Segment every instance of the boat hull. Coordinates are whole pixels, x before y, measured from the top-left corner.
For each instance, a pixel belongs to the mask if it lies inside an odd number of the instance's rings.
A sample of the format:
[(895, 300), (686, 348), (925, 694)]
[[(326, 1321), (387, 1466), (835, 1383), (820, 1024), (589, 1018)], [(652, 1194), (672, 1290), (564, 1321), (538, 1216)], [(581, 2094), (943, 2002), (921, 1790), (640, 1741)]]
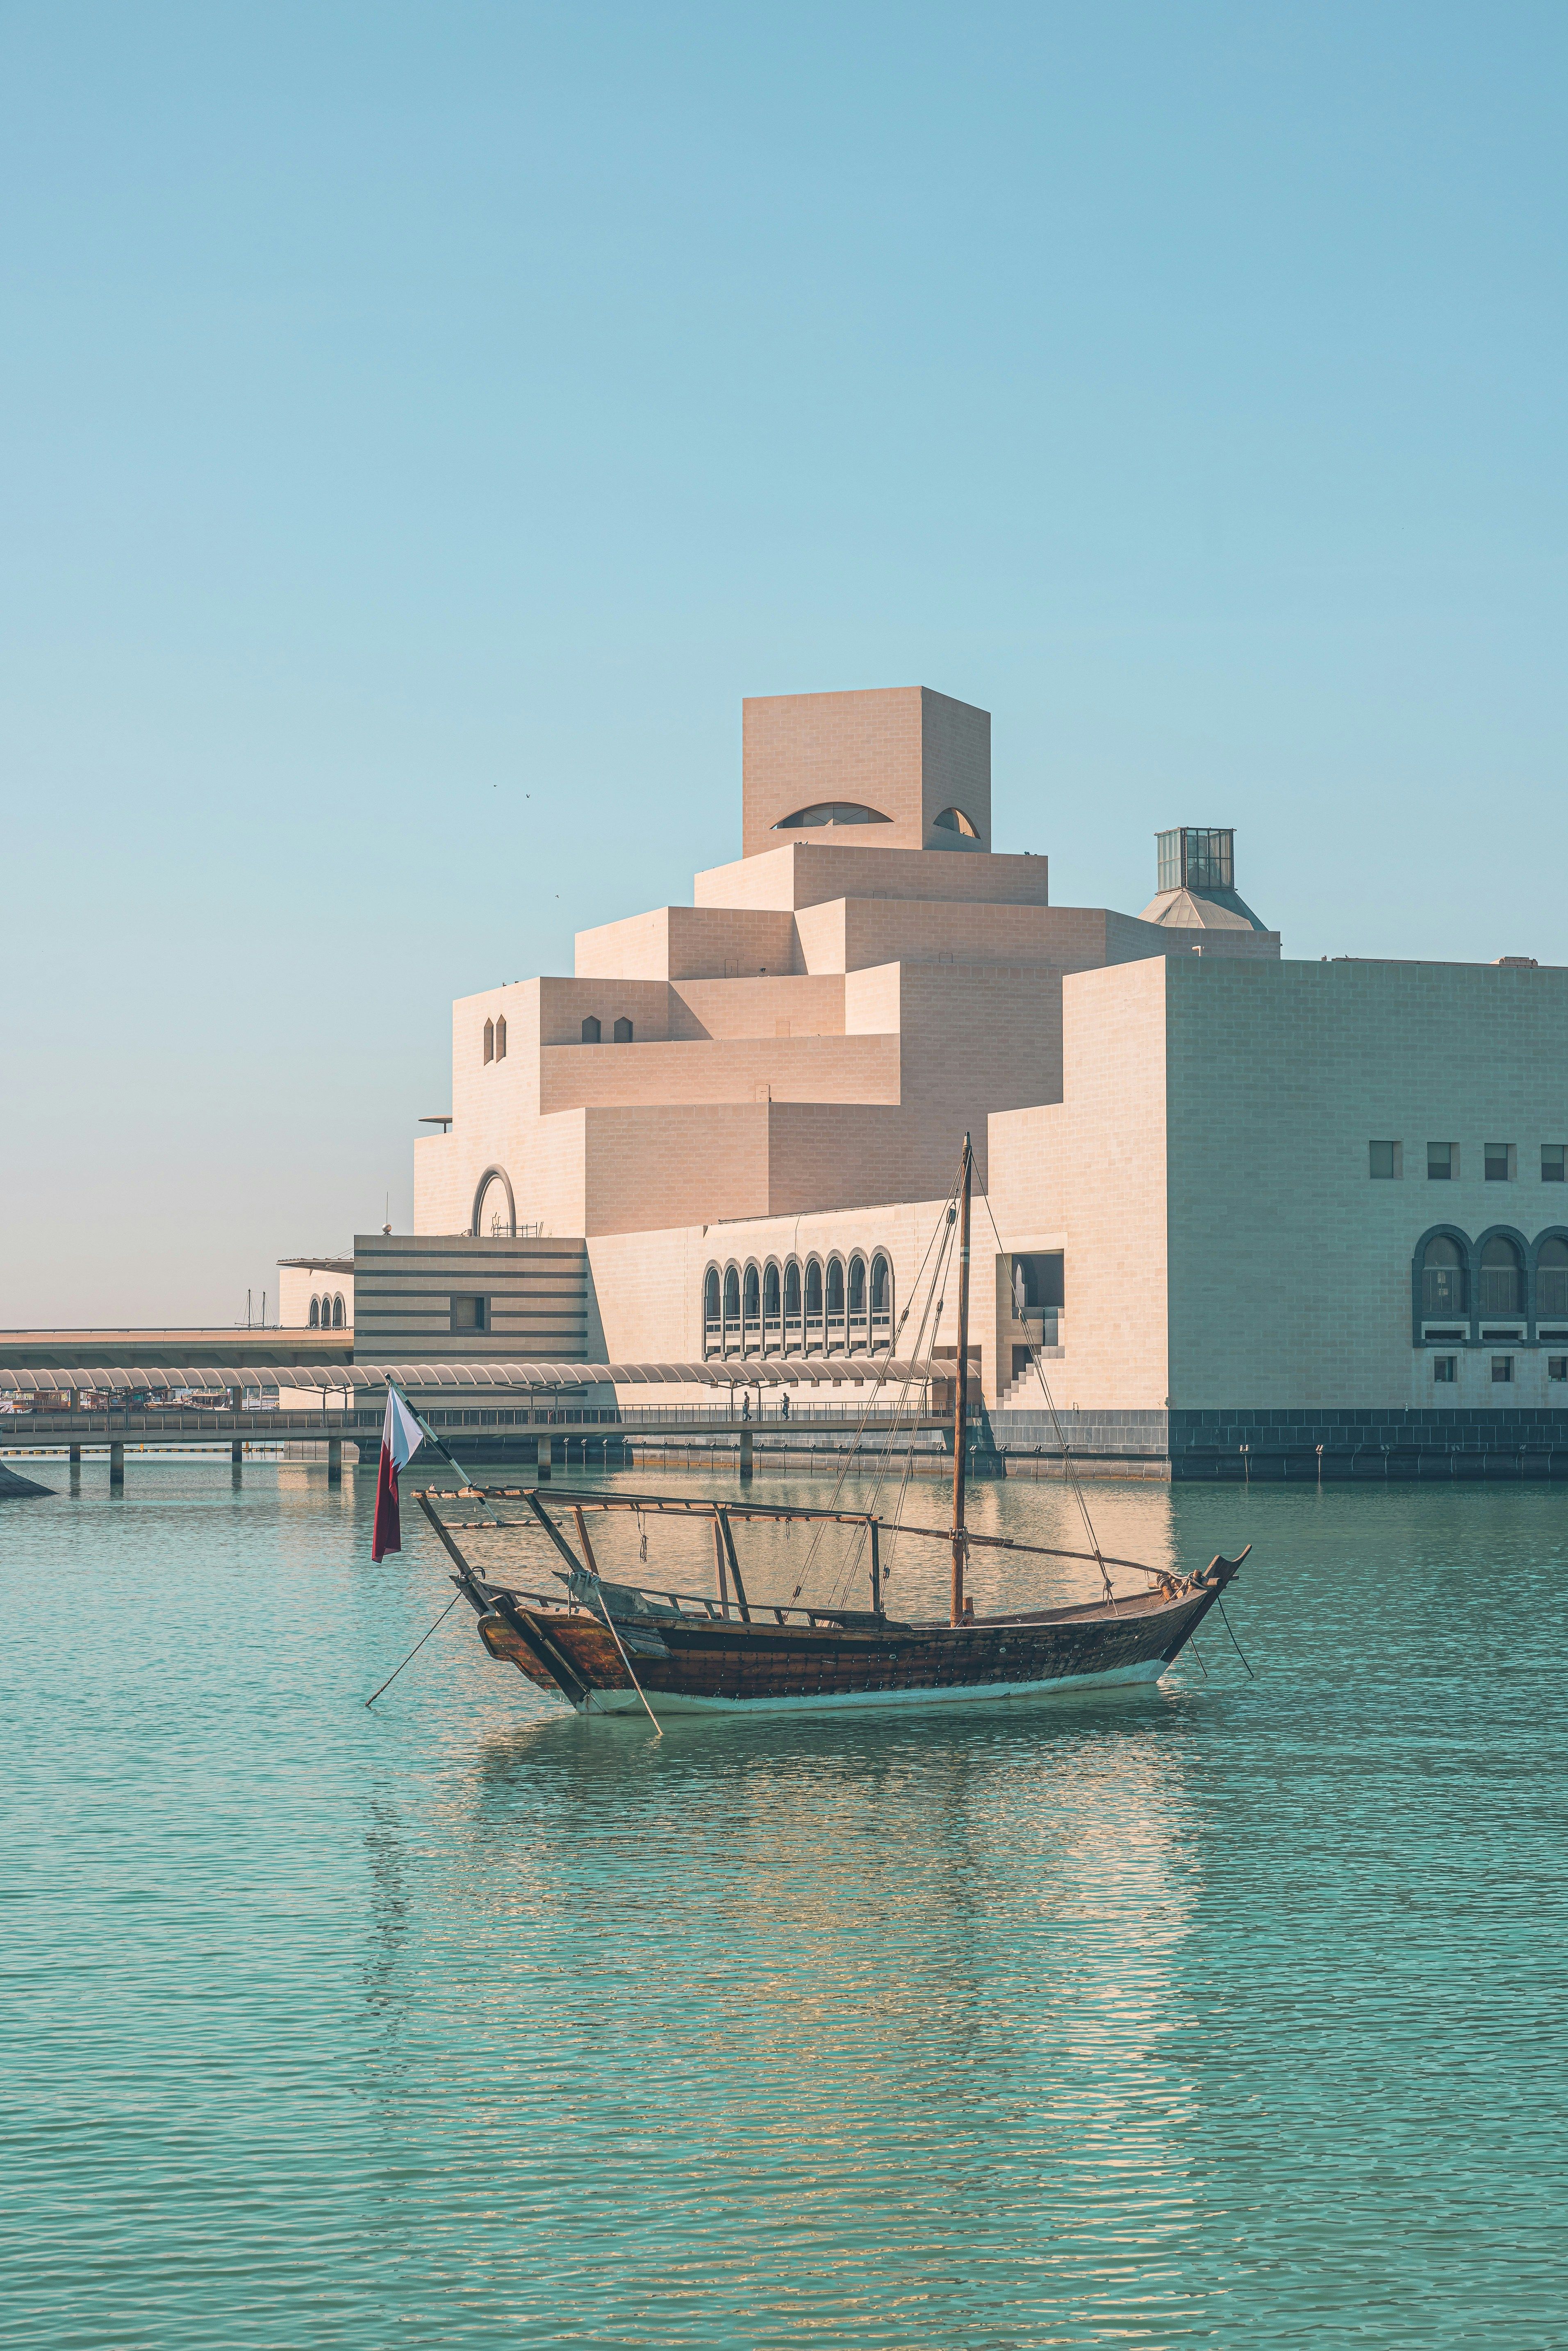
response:
[[(1067, 1698), (1100, 1690), (1154, 1685), (1168, 1668), (1164, 1658), (1136, 1665), (1042, 1680), (971, 1683), (856, 1690), (793, 1696), (762, 1694), (744, 1698), (690, 1694), (672, 1689), (654, 1694), (657, 1715), (725, 1715), (736, 1717), (764, 1713), (855, 1709), (906, 1710), (912, 1706), (966, 1706), (993, 1700), (1021, 1702)], [(592, 1692), (579, 1710), (593, 1716), (634, 1714), (646, 1722), (646, 1712), (635, 1690), (629, 1688)]]
[(528, 1606), (515, 1594), (491, 1590), (477, 1629), (487, 1651), (588, 1714), (642, 1712), (645, 1697), (653, 1712), (737, 1716), (751, 1711), (830, 1710), (1043, 1698), (1157, 1681), (1215, 1602), (1218, 1583), (1119, 1603), (1114, 1608), (1079, 1608), (952, 1627), (884, 1625), (867, 1629), (684, 1617), (677, 1622), (618, 1618), (613, 1628), (596, 1614)]

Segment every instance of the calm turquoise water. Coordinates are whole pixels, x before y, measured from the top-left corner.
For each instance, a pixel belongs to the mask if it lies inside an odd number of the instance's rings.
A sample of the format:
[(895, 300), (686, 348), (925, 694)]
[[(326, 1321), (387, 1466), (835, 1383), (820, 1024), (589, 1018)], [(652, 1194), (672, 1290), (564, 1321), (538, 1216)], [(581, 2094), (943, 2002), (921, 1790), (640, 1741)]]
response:
[[(1255, 1540), (1230, 1614), (1260, 1678), (1249, 1684), (1219, 1630), (1159, 1693), (1028, 1710), (672, 1726), (576, 1722), (481, 1655), (466, 1608), (454, 1614), (372, 1712), (361, 1704), (448, 1595), (423, 1528), (380, 1570), (369, 1562), (370, 1479), (329, 1494), (322, 1470), (154, 1465), (131, 1459), (123, 1501), (90, 1461), (78, 1499), (5, 1506), (4, 1788), (0, 2335), (44, 2346), (1559, 2346), (1568, 2335), (1565, 2210), (1564, 1495), (1546, 1489), (1096, 1489), (1106, 1548), (1192, 1561)], [(1060, 1489), (1010, 1486), (978, 1500), (993, 1524), (1072, 1540)], [(757, 1583), (795, 1579), (800, 1538), (757, 1562)], [(941, 1578), (940, 1553), (901, 1574), (905, 1604)], [(648, 1574), (675, 1574), (678, 1540), (658, 1528)]]

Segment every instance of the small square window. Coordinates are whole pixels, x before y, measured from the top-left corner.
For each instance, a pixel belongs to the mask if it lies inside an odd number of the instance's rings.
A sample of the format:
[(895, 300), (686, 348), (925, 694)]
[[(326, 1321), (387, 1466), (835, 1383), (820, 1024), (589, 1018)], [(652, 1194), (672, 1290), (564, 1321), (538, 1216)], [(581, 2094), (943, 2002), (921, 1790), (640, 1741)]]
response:
[(1458, 1151), (1457, 1144), (1446, 1142), (1438, 1143), (1427, 1142), (1427, 1180), (1455, 1180), (1458, 1175)]
[(1452, 1384), (1457, 1381), (1457, 1357), (1448, 1354), (1432, 1357), (1433, 1376), (1435, 1383)]
[(1395, 1179), (1402, 1176), (1402, 1144), (1396, 1141), (1371, 1141), (1369, 1144), (1369, 1175), (1374, 1179)]
[(488, 1300), (482, 1296), (453, 1296), (450, 1301), (450, 1327), (453, 1332), (484, 1332), (488, 1326)]
[(1489, 1182), (1506, 1182), (1513, 1179), (1516, 1163), (1514, 1144), (1489, 1143), (1484, 1145), (1484, 1179)]
[(1560, 1383), (1568, 1382), (1568, 1355), (1555, 1355), (1548, 1357), (1548, 1377), (1550, 1382)]
[(1494, 1384), (1511, 1384), (1514, 1376), (1514, 1358), (1511, 1355), (1494, 1355), (1491, 1359), (1491, 1379)]
[(1541, 1152), (1541, 1176), (1542, 1182), (1563, 1183), (1568, 1177), (1568, 1146), (1558, 1144), (1542, 1144)]

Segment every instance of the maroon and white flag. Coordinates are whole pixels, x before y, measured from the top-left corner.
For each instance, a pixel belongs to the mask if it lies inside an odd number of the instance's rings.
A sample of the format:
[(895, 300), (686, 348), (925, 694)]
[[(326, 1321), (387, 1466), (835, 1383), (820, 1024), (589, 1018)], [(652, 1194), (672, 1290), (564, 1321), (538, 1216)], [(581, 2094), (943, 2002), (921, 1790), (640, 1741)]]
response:
[(423, 1433), (416, 1419), (397, 1392), (390, 1388), (381, 1448), (372, 1541), (372, 1560), (379, 1562), (385, 1554), (401, 1551), (401, 1531), (397, 1472), (407, 1464), (423, 1441)]

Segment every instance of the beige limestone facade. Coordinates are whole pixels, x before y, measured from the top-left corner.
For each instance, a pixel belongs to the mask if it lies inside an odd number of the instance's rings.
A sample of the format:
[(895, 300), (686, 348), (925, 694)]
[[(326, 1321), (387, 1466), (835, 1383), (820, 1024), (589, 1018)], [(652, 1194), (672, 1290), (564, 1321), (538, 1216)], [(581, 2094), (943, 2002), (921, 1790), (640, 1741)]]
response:
[[(910, 1349), (925, 1262), (967, 1131), (976, 1152), (974, 1341), (992, 1409), (1040, 1413), (1040, 1366), (1066, 1413), (1158, 1424), (1171, 1446), (1265, 1423), (1412, 1424), (1454, 1413), (1552, 1415), (1568, 1404), (1567, 971), (1370, 962), (1293, 963), (1235, 890), (1232, 835), (1209, 830), (1161, 836), (1160, 888), (1143, 915), (1051, 904), (1047, 857), (993, 852), (988, 716), (925, 689), (761, 698), (744, 705), (743, 857), (696, 874), (692, 904), (638, 912), (578, 934), (574, 971), (469, 996), (454, 1005), (452, 1128), (416, 1144), (416, 1248), (460, 1238), (570, 1244), (586, 1268), (580, 1341), (589, 1361), (745, 1364), (761, 1355)], [(953, 1343), (951, 1299), (926, 1347)]]

